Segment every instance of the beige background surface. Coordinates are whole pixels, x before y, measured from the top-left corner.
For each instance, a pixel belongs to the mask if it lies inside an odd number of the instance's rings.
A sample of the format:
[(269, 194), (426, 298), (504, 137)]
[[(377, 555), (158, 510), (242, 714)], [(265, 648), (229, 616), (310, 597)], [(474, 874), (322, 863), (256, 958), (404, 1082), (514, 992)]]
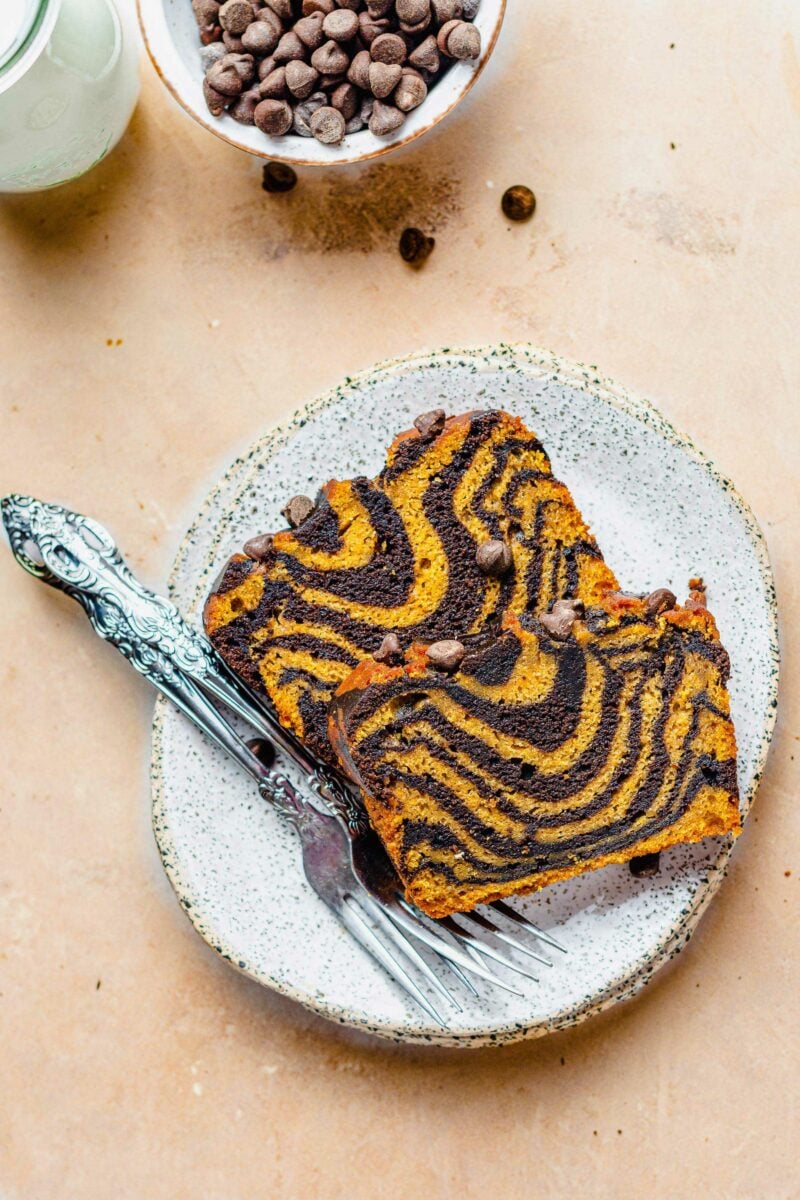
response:
[[(51, 194), (0, 201), (0, 486), (64, 501), (107, 522), (142, 576), (161, 588), (181, 534), (210, 484), (239, 449), (305, 399), (374, 360), (427, 346), (525, 338), (601, 369), (658, 402), (732, 476), (763, 522), (776, 569), (783, 623), (784, 678), (778, 731), (760, 796), (727, 881), (687, 952), (638, 999), (574, 1031), (497, 1052), (416, 1052), (359, 1039), (312, 1017), (230, 972), (193, 932), (165, 883), (148, 823), (149, 689), (95, 641), (79, 611), (29, 580), (0, 552), (2, 755), (0, 794), (0, 1194), (4, 1200), (363, 1200), (416, 1197), (736, 1197), (775, 1200), (800, 1196), (798, 1084), (800, 669), (798, 665), (800, 294), (800, 9), (791, 1), (513, 0), (498, 55), (462, 114), (408, 152), (365, 171), (305, 175), (290, 196), (264, 195), (258, 165), (193, 126), (170, 102), (147, 67), (141, 106), (120, 148), (87, 179)], [(419, 275), (399, 261), (396, 238), (408, 222), (435, 231), (437, 250)], [(528, 182), (540, 202), (532, 224), (510, 228), (497, 211), (503, 188)]]

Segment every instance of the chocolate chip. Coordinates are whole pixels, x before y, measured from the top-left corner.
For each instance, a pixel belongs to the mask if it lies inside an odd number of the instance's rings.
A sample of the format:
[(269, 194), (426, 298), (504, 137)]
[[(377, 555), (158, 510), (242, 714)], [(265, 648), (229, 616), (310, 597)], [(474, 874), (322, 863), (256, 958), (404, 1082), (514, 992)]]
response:
[(269, 193), (284, 193), (293, 189), (297, 182), (297, 175), (293, 168), (287, 164), (271, 161), (264, 165), (263, 169), (262, 188)]
[(322, 143), (328, 145), (339, 145), (345, 136), (345, 119), (341, 112), (328, 104), (319, 108), (312, 114), (309, 124), (313, 136)]
[(273, 544), (273, 536), (269, 534), (262, 534), (248, 540), (243, 547), (244, 554), (248, 557), (259, 561), (265, 559), (271, 551)]
[(307, 63), (299, 60), (294, 60), (287, 63), (285, 71), (286, 84), (289, 91), (295, 97), (299, 99), (307, 99), (313, 91), (319, 77), (317, 71)]
[(355, 12), (345, 8), (340, 8), (327, 15), (324, 19), (323, 30), (326, 37), (338, 42), (346, 42), (355, 37), (359, 28), (359, 20)]
[(539, 617), (540, 623), (555, 640), (564, 641), (570, 636), (574, 623), (582, 614), (584, 610), (583, 602), (576, 599), (562, 599), (555, 602), (549, 614), (544, 614)]
[(432, 35), (422, 41), (411, 53), (408, 58), (408, 62), (414, 67), (435, 74), (440, 68), (441, 61), (436, 38)]
[(497, 539), (490, 539), (479, 545), (476, 554), (476, 560), (479, 570), (485, 575), (492, 577), (501, 577), (509, 572), (513, 564), (513, 556), (510, 548), (504, 541)]
[(372, 61), (368, 50), (362, 50), (355, 55), (351, 63), (347, 73), (347, 79), (354, 85), (364, 90), (369, 90), (369, 69)]
[(286, 83), (286, 67), (281, 65), (276, 67), (261, 82), (259, 86), (259, 93), (263, 99), (272, 99), (283, 100), (287, 95), (288, 91)]
[(395, 90), (393, 98), (395, 106), (403, 112), (410, 112), (424, 101), (428, 93), (427, 85), (421, 75), (412, 68), (402, 68), (402, 76)]
[(297, 495), (292, 498), (285, 507), (281, 510), (281, 514), (285, 517), (291, 528), (296, 528), (302, 524), (312, 514), (316, 506), (314, 501), (306, 495)]
[(244, 49), (253, 54), (264, 55), (270, 55), (277, 45), (280, 36), (269, 23), (261, 20), (256, 20), (249, 25), (240, 38)]
[(253, 88), (243, 93), (228, 110), (233, 119), (242, 124), (255, 125), (254, 115), (255, 109), (262, 99), (257, 88)]
[(398, 19), (402, 22), (412, 25), (419, 25), (424, 21), (430, 20), (431, 12), (429, 0), (396, 0), (395, 8)]
[(443, 430), (446, 418), (445, 410), (441, 409), (435, 409), (420, 415), (414, 421), (414, 425), (423, 439), (430, 439), (439, 435)]
[(449, 57), (459, 60), (474, 60), (480, 57), (482, 43), (480, 32), (474, 24), (461, 20), (446, 23), (442, 28), (437, 39), (438, 48)]
[(656, 852), (635, 857), (630, 860), (629, 865), (630, 873), (637, 878), (645, 878), (652, 877), (658, 874), (660, 869), (660, 853)]
[(370, 47), (370, 53), (373, 61), (399, 65), (405, 62), (407, 55), (407, 47), (403, 38), (399, 34), (387, 33), (382, 34), (373, 41)]
[(373, 135), (380, 137), (388, 136), (402, 126), (406, 118), (404, 113), (394, 106), (384, 103), (376, 98), (373, 105), (372, 114), (369, 119), (369, 128)]
[(231, 101), (232, 97), (219, 92), (210, 85), (208, 78), (203, 80), (203, 92), (206, 104), (210, 112), (213, 116), (219, 116)]
[(377, 99), (386, 99), (394, 90), (400, 81), (402, 74), (402, 67), (398, 64), (391, 64), (378, 61), (372, 61), (369, 68), (369, 82), (370, 90)]
[(232, 34), (241, 35), (255, 18), (255, 12), (248, 0), (228, 0), (219, 8), (219, 22), (223, 29)]
[(533, 216), (536, 206), (535, 196), (531, 189), (524, 185), (514, 185), (506, 190), (502, 197), (501, 203), (502, 211), (508, 219), (519, 222), (528, 220)]
[(263, 132), (273, 136), (280, 136), (288, 132), (292, 124), (292, 108), (283, 100), (269, 98), (262, 100), (255, 110), (254, 117), (256, 126)]
[(217, 93), (228, 96), (230, 98), (239, 95), (245, 89), (243, 79), (233, 63), (229, 62), (230, 54), (213, 65), (206, 76), (206, 83)]
[(466, 651), (464, 646), (460, 641), (445, 639), (432, 644), (427, 650), (427, 657), (429, 665), (438, 670), (446, 672), (455, 672), (463, 661)]
[(380, 663), (395, 664), (402, 660), (403, 656), (402, 646), (396, 634), (390, 633), (385, 636), (379, 648), (373, 655), (374, 660)]
[(430, 255), (435, 246), (435, 239), (426, 235), (421, 229), (411, 227), (404, 230), (399, 241), (399, 248), (401, 256), (405, 262), (414, 265), (421, 265)]
[(310, 122), (312, 116), (317, 109), (327, 104), (327, 96), (322, 92), (317, 92), (296, 106), (294, 111), (293, 130), (296, 134), (305, 137), (312, 137)]
[(665, 588), (661, 588), (655, 590), (646, 597), (644, 601), (644, 611), (646, 617), (653, 617), (664, 611), (674, 609), (676, 605), (676, 597), (673, 592)]
[(311, 65), (323, 75), (332, 76), (345, 73), (350, 65), (350, 60), (345, 50), (335, 40), (328, 40), (324, 44), (314, 51), (311, 57)]

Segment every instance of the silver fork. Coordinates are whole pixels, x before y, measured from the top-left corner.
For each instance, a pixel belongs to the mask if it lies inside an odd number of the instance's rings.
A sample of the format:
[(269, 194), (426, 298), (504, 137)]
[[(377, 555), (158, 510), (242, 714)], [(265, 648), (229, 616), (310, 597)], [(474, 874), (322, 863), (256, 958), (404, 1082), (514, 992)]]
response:
[[(445, 1024), (402, 959), (411, 964), (456, 1009), (461, 1007), (409, 937), (435, 950), (466, 987), (476, 994), (467, 972), (506, 990), (520, 994), (488, 967), (487, 959), (533, 979), (517, 962), (477, 938), (460, 922), (466, 919), (515, 949), (550, 966), (549, 962), (488, 918), (477, 913), (433, 923), (404, 900), (397, 877), (358, 800), (344, 780), (315, 761), (266, 708), (255, 703), (216, 657), (206, 639), (185, 622), (174, 605), (144, 588), (128, 569), (108, 532), (96, 522), (68, 510), (15, 494), (2, 500), (2, 516), (16, 560), (31, 574), (80, 602), (98, 635), (113, 644), (135, 667), (256, 780), (260, 793), (296, 827), (301, 841), (304, 870), (309, 883), (360, 944), (435, 1021)], [(286, 778), (265, 765), (212, 703), (210, 696), (226, 704), (270, 744), (274, 742), (301, 768), (310, 791), (325, 804), (326, 812), (307, 802)], [(494, 910), (557, 949), (564, 948), (508, 905), (496, 905)]]

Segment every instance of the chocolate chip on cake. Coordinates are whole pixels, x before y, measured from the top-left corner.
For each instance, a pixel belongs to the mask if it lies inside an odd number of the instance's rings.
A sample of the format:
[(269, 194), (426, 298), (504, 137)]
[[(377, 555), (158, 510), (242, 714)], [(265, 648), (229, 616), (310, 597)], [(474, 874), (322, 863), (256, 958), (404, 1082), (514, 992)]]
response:
[(655, 616), (661, 613), (675, 608), (677, 602), (675, 594), (666, 588), (660, 588), (655, 590), (646, 597), (644, 603), (644, 610), (647, 617)]
[(281, 511), (291, 528), (296, 528), (309, 518), (316, 507), (315, 502), (306, 495), (298, 495), (293, 497)]
[(423, 439), (430, 439), (437, 436), (442, 432), (446, 419), (446, 415), (444, 409), (436, 409), (419, 415), (414, 421), (414, 426), (420, 434)]
[(490, 539), (480, 544), (475, 555), (478, 568), (484, 575), (492, 577), (501, 577), (508, 573), (513, 564), (513, 556), (510, 548), (504, 541), (497, 539)]
[(561, 599), (554, 603), (550, 612), (539, 617), (540, 623), (555, 640), (564, 641), (570, 636), (575, 621), (579, 619), (584, 610), (583, 602), (576, 599)]
[(393, 665), (402, 660), (403, 656), (402, 646), (396, 634), (390, 633), (384, 637), (378, 650), (372, 655), (376, 662)]
[(658, 874), (660, 869), (660, 853), (656, 852), (635, 857), (629, 861), (629, 868), (630, 872), (634, 877), (641, 878), (645, 878), (652, 877)]
[(244, 554), (248, 557), (260, 561), (266, 558), (269, 554), (273, 545), (273, 536), (269, 534), (264, 534), (255, 537), (246, 542), (243, 548)]
[(432, 644), (426, 651), (429, 665), (438, 670), (450, 673), (456, 671), (463, 661), (466, 651), (462, 642), (450, 639), (445, 639)]

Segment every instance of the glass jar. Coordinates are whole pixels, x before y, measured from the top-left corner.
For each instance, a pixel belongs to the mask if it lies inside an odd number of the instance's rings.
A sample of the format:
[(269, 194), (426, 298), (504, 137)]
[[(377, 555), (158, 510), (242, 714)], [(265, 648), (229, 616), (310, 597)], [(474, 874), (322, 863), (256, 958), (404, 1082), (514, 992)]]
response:
[(122, 20), (113, 0), (0, 0), (0, 192), (30, 191), (51, 187), (81, 175), (104, 157), (124, 133), (139, 94), (139, 42), (130, 18)]

